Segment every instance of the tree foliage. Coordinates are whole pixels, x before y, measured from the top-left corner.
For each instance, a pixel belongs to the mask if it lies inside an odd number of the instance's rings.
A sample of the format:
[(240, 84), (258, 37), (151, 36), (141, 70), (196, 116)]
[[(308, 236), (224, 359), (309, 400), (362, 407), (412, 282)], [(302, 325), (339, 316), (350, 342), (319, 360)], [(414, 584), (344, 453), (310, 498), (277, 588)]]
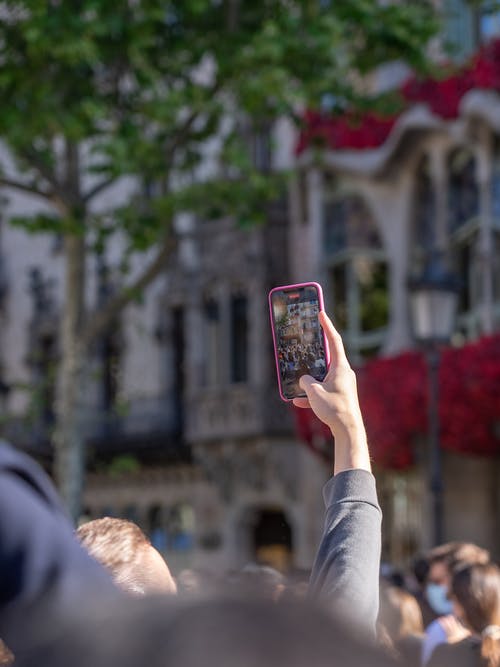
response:
[[(353, 85), (353, 73), (365, 74), (381, 63), (402, 58), (415, 68), (425, 67), (424, 47), (436, 26), (427, 3), (382, 3), (375, 0), (255, 0), (245, 3), (238, 0), (75, 0), (16, 0), (2, 3), (3, 20), (0, 26), (0, 92), (3, 102), (0, 118), (0, 135), (10, 149), (21, 177), (13, 184), (46, 198), (54, 211), (18, 221), (34, 232), (90, 233), (98, 245), (116, 231), (125, 232), (131, 249), (142, 251), (164, 238), (165, 223), (181, 210), (193, 210), (201, 217), (215, 217), (231, 212), (244, 221), (254, 217), (261, 203), (276, 193), (276, 181), (255, 171), (239, 120), (244, 117), (251, 131), (257, 131), (275, 117), (285, 114), (299, 121), (298, 111), (306, 105), (317, 106), (322, 96), (327, 93), (343, 105), (361, 100), (363, 91)], [(109, 211), (92, 212), (91, 201), (114, 182), (125, 175), (138, 179), (127, 200)], [(4, 184), (14, 177), (3, 169)], [(209, 159), (211, 166), (207, 173), (202, 164)]]

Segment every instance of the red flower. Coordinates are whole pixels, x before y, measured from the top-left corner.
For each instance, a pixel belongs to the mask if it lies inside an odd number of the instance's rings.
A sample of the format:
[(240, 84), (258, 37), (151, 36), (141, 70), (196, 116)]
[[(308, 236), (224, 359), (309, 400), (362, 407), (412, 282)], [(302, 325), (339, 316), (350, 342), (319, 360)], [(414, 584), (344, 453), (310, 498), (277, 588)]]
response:
[[(467, 66), (453, 71), (450, 65), (445, 65), (446, 75), (438, 79), (410, 77), (400, 88), (401, 97), (408, 103), (425, 103), (437, 115), (445, 119), (453, 119), (458, 116), (460, 103), (463, 97), (469, 90), (476, 88), (500, 91), (500, 38), (490, 42), (477, 53)], [(303, 127), (296, 149), (297, 155), (312, 145), (330, 148), (334, 150), (349, 149), (359, 150), (377, 147), (384, 143), (398, 118), (398, 113), (390, 117), (382, 117), (370, 112), (358, 117), (351, 113), (333, 117), (317, 112), (309, 111), (305, 114)]]
[[(500, 334), (457, 349), (448, 349), (443, 352), (439, 375), (440, 397), (439, 411), (441, 428), (440, 441), (442, 448), (459, 453), (489, 456), (500, 455), (500, 438), (498, 432), (500, 424)], [(427, 431), (428, 387), (428, 373), (423, 355), (419, 352), (408, 352), (392, 358), (381, 358), (368, 362), (359, 372), (359, 396), (374, 462), (382, 467), (397, 469), (405, 468), (413, 464), (414, 444), (419, 436), (425, 436)], [(325, 460), (331, 460), (331, 436), (328, 429), (308, 410), (295, 409), (297, 421), (297, 435)]]

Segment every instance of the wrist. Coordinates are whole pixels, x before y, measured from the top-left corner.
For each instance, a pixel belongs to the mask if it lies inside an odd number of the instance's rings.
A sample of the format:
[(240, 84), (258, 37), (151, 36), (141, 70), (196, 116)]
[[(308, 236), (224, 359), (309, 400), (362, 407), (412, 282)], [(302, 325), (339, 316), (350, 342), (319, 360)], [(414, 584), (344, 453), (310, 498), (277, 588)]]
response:
[(362, 418), (361, 417), (345, 423), (330, 426), (330, 430), (334, 438), (336, 443), (345, 443), (346, 446), (353, 446), (357, 445), (362, 446), (367, 446), (367, 437), (366, 432)]
[(335, 440), (335, 467), (334, 472), (337, 473), (343, 470), (361, 468), (370, 471), (371, 466), (366, 433), (362, 420), (357, 420), (347, 424), (343, 424), (341, 428), (331, 429)]

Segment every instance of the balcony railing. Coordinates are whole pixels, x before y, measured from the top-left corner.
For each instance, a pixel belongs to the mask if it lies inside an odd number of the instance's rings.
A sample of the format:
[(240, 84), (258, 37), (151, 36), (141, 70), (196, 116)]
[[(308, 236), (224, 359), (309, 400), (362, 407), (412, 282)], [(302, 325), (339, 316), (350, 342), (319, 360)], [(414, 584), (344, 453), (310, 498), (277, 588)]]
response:
[[(148, 450), (163, 450), (165, 454), (184, 459), (189, 456), (182, 433), (182, 423), (176, 407), (165, 400), (156, 399), (134, 402), (124, 414), (120, 415), (86, 407), (81, 413), (82, 432), (90, 451), (98, 455), (108, 456), (126, 452), (137, 453)], [(3, 423), (2, 436), (17, 446), (38, 457), (51, 456), (52, 452), (51, 443), (53, 426), (35, 423), (23, 418), (14, 418)]]
[(188, 403), (186, 426), (186, 437), (189, 442), (196, 442), (232, 438), (245, 438), (263, 435), (290, 434), (292, 430), (292, 422), (291, 411), (284, 402), (280, 400), (277, 390), (259, 390), (244, 384), (227, 387), (201, 389)]

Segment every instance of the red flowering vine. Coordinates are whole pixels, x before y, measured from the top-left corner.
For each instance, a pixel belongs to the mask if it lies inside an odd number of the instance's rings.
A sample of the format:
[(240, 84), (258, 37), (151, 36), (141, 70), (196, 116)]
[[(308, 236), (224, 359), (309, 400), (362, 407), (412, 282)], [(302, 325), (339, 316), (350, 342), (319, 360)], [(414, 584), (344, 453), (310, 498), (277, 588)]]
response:
[[(496, 456), (500, 454), (500, 335), (495, 335), (457, 349), (447, 349), (443, 351), (439, 374), (440, 396), (441, 446), (446, 450), (470, 455)], [(428, 378), (426, 364), (422, 352), (413, 351), (390, 358), (380, 358), (368, 362), (357, 374), (360, 400), (373, 458), (376, 464), (390, 469), (404, 469), (413, 463), (415, 442), (427, 434)], [(325, 460), (331, 459), (331, 437), (328, 429), (319, 422), (310, 410), (295, 409), (298, 436)]]
[(410, 77), (399, 89), (403, 102), (403, 110), (398, 114), (383, 117), (372, 112), (361, 115), (350, 113), (333, 117), (327, 114), (315, 111), (307, 111), (304, 118), (304, 126), (300, 134), (296, 150), (297, 155), (310, 146), (327, 146), (334, 150), (349, 149), (365, 149), (377, 147), (384, 143), (391, 131), (397, 119), (408, 105), (414, 103), (425, 103), (437, 115), (444, 119), (455, 119), (458, 115), (460, 102), (465, 94), (472, 89), (483, 89), (500, 91), (500, 39), (489, 42), (479, 50), (467, 65), (457, 70), (447, 67), (445, 75), (439, 78), (431, 78), (421, 79), (415, 76)]

